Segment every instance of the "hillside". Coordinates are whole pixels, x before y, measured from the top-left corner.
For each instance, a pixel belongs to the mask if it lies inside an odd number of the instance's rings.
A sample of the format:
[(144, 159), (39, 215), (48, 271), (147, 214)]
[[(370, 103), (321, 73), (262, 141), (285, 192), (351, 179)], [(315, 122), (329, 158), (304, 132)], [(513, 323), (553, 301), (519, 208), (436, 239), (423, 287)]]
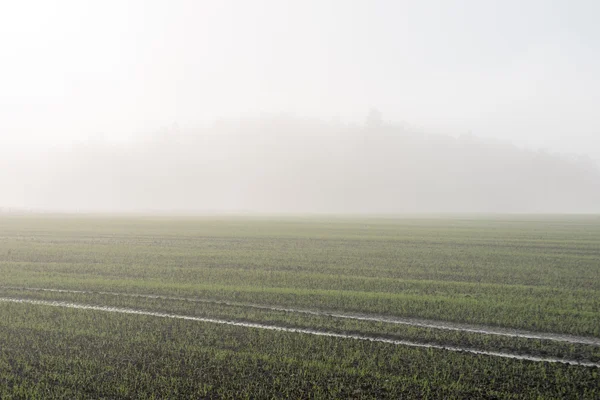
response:
[(600, 171), (592, 162), (534, 151), (522, 150), (510, 144), (486, 141), (473, 136), (454, 137), (418, 133), (406, 127), (378, 124), (359, 126), (285, 117), (224, 121), (193, 131), (166, 130), (125, 145), (98, 141), (81, 143), (68, 151), (47, 153), (42, 160), (0, 161), (4, 207), (22, 203), (31, 208), (59, 210), (193, 212), (280, 212), (387, 213), (440, 212), (591, 213), (600, 212)]

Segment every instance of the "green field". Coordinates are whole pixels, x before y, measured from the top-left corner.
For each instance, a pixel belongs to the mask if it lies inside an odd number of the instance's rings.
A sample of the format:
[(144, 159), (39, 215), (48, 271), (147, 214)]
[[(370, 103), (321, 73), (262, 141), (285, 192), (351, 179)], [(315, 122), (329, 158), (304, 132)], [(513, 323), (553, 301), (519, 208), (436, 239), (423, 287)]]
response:
[[(477, 216), (377, 218), (323, 217), (121, 217), (29, 216), (0, 216), (0, 398), (281, 398), (600, 398), (600, 216)], [(118, 311), (129, 310), (261, 325), (251, 327)], [(56, 302), (77, 306), (113, 307), (117, 310), (67, 308)], [(348, 338), (289, 331), (289, 328), (355, 337)], [(548, 361), (512, 359), (511, 354), (544, 359)], [(426, 344), (454, 349), (413, 347)], [(497, 353), (501, 355), (473, 354), (472, 350)], [(410, 342), (404, 346), (379, 339)], [(64, 289), (59, 292), (35, 289)]]

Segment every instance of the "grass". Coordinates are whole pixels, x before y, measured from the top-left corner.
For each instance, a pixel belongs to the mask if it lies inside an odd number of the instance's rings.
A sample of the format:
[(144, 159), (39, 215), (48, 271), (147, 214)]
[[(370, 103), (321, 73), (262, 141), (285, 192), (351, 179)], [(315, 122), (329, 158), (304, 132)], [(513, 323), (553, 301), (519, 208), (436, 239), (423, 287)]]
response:
[[(596, 216), (480, 216), (379, 218), (319, 217), (258, 218), (254, 217), (133, 217), (1, 216), (0, 221), (0, 286), (78, 289), (195, 297), (309, 309), (367, 313), (600, 337), (600, 218)], [(95, 311), (49, 309), (43, 306), (0, 304), (1, 323), (0, 397), (55, 397), (143, 397), (147, 396), (208, 397), (320, 397), (499, 397), (514, 398), (557, 397), (598, 398), (598, 368), (529, 362), (372, 343), (310, 337), (279, 332), (258, 332), (246, 328), (217, 326), (189, 321), (169, 322), (138, 316), (102, 315)], [(600, 358), (599, 346), (484, 335), (253, 309), (245, 307), (88, 294), (55, 293), (0, 289), (0, 297), (36, 298), (168, 312), (382, 336), (424, 342), (595, 361)], [(44, 361), (36, 361), (24, 344), (31, 340)], [(136, 363), (115, 363), (114, 357), (125, 355)], [(77, 344), (72, 352), (58, 351), (72, 341)], [(212, 336), (231, 341), (231, 345), (216, 344)], [(149, 361), (144, 352), (158, 357)], [(80, 385), (92, 388), (88, 393)]]
[(598, 394), (598, 369), (511, 360), (405, 347), (277, 332), (265, 332), (253, 329), (178, 321), (140, 316), (128, 316), (72, 310), (43, 308), (24, 305), (1, 305), (0, 315), (11, 313), (11, 323), (1, 325), (3, 363), (0, 368), (1, 394), (28, 393), (28, 398), (57, 396), (107, 398), (224, 397), (235, 398), (278, 397), (399, 398), (403, 396), (425, 398), (461, 397), (468, 398), (486, 398), (498, 396), (510, 398), (560, 397), (566, 396), (590, 398)]

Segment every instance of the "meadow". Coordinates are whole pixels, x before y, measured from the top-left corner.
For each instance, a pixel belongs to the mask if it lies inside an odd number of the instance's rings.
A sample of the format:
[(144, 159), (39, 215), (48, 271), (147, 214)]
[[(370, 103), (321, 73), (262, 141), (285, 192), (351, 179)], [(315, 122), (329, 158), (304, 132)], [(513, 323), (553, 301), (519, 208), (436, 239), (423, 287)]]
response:
[(0, 215), (0, 398), (324, 398), (600, 398), (600, 216), (419, 216), (358, 218), (337, 216), (257, 217), (242, 216), (186, 217), (80, 216), (66, 215)]

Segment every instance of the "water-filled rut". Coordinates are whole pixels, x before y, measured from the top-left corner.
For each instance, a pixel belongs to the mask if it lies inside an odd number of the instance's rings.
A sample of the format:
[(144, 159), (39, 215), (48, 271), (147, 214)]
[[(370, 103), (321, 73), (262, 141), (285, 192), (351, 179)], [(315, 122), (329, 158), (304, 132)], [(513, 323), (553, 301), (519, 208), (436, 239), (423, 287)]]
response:
[(427, 348), (497, 357), (538, 362), (548, 362), (600, 368), (600, 363), (589, 362), (548, 357), (540, 357), (529, 355), (477, 350), (475, 349), (422, 343), (400, 340), (389, 339), (363, 335), (347, 334), (317, 330), (285, 327), (275, 325), (243, 322), (239, 321), (208, 318), (196, 317), (181, 315), (124, 308), (89, 305), (57, 301), (53, 301), (0, 297), (0, 302), (6, 302), (47, 306), (125, 314), (137, 315), (176, 319), (235, 326), (284, 332), (288, 332), (344, 339), (367, 341), (422, 348)]
[(299, 309), (272, 305), (265, 305), (212, 299), (192, 298), (145, 294), (137, 294), (117, 292), (58, 289), (43, 288), (12, 287), (5, 286), (0, 289), (30, 291), (64, 293), (70, 294), (103, 295), (139, 298), (158, 299), (178, 301), (185, 301), (239, 307), (243, 307), (282, 312), (303, 314), (336, 318), (406, 325), (425, 328), (455, 331), (480, 334), (531, 339), (536, 339), (587, 345), (600, 346), (600, 338), (588, 337), (565, 334), (527, 331), (519, 329), (474, 325), (444, 321), (428, 320), (414, 318), (386, 316), (369, 314), (349, 313), (333, 311)]

